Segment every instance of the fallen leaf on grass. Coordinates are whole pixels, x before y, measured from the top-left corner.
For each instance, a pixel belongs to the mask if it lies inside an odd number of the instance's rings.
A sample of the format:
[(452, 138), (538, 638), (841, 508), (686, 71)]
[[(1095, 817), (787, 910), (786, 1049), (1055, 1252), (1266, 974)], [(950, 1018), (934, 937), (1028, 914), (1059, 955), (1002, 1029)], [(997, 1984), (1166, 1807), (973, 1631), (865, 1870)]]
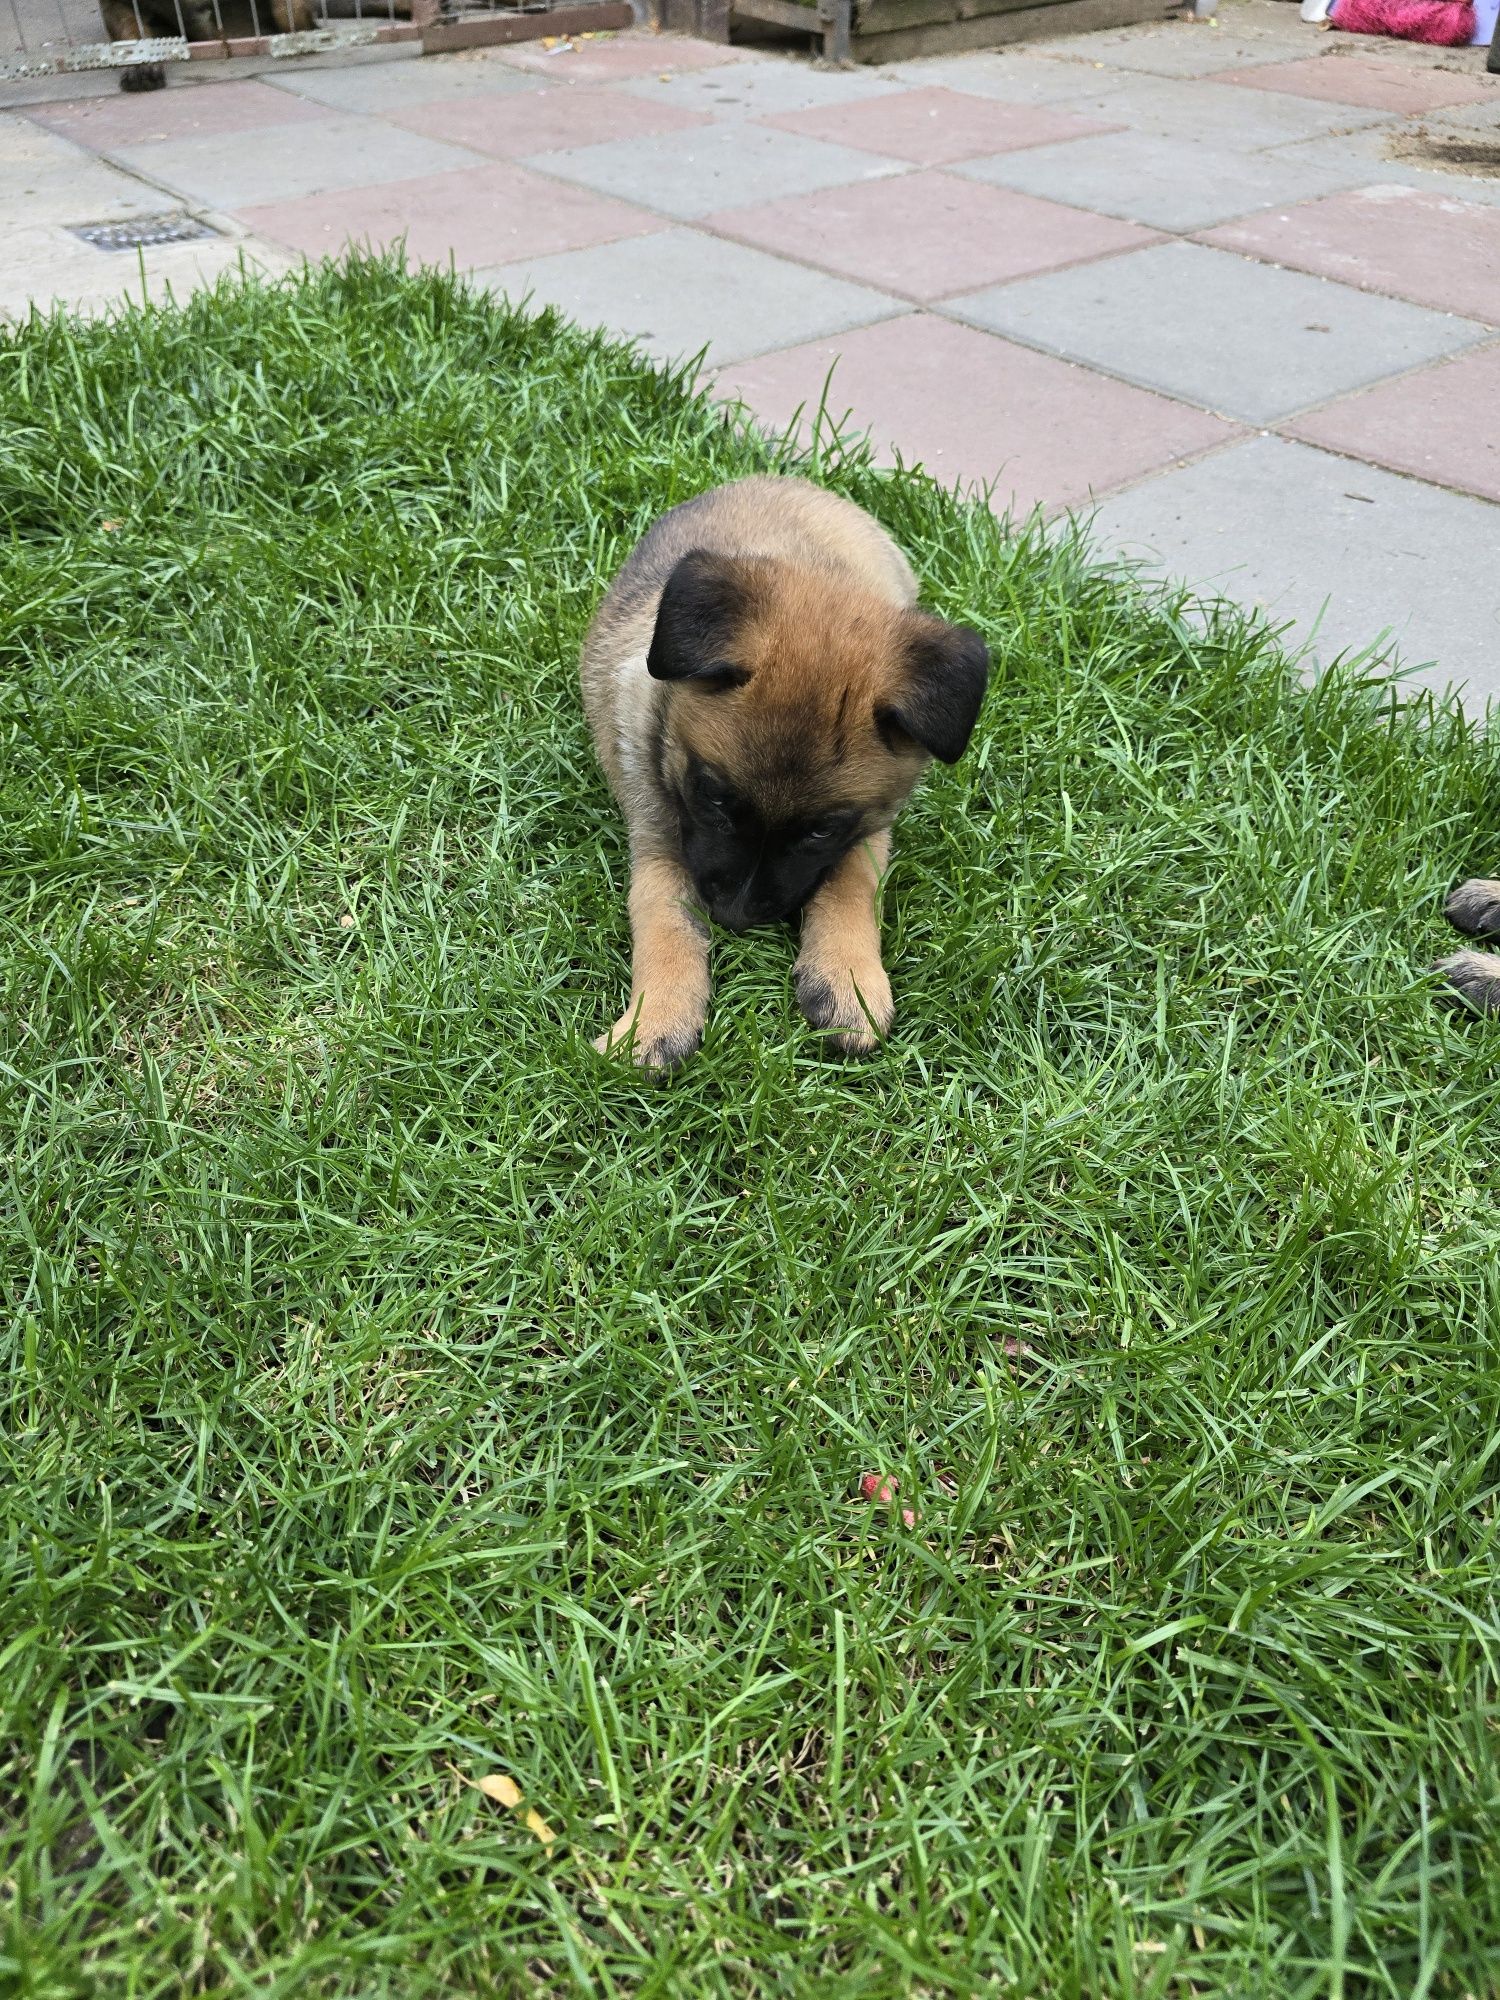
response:
[[(487, 1797), (512, 1810), (523, 1806), (524, 1795), (513, 1779), (505, 1773), (494, 1773), (475, 1781), (479, 1790)], [(540, 1843), (549, 1849), (554, 1843), (557, 1835), (534, 1809), (526, 1808), (522, 1822)]]

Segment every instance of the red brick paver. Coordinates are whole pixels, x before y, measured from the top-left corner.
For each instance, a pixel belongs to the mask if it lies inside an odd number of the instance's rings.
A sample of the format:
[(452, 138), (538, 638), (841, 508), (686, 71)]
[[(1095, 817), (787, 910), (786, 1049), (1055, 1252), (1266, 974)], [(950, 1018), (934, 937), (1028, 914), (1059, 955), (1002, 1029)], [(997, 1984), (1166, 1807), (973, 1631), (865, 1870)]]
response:
[(1500, 502), (1500, 372), (1499, 345), (1475, 352), (1378, 386), (1297, 419), (1282, 427), (1290, 434), (1314, 444), (1432, 482)]
[(1384, 293), (1478, 320), (1500, 324), (1500, 210), (1389, 182), (1254, 216), (1204, 232), (1200, 240), (1372, 292)]
[(761, 122), (812, 137), (926, 165), (936, 165), (1116, 130), (1115, 126), (1045, 106), (996, 101), (942, 88), (925, 88), (850, 104), (776, 115)]
[(871, 428), (882, 451), (894, 439), (908, 463), (919, 459), (942, 482), (996, 480), (996, 501), (1025, 513), (1038, 503), (1053, 512), (1231, 439), (1236, 428), (1219, 418), (986, 333), (918, 313), (731, 367), (719, 380), (717, 394), (738, 396), (776, 430), (790, 423), (799, 405), (816, 411), (831, 366), (828, 408), (835, 420), (850, 410), (857, 426)]
[(389, 114), (392, 124), (499, 158), (518, 158), (543, 152), (665, 133), (710, 123), (706, 114), (614, 91), (584, 86), (476, 96), (469, 99), (422, 104)]
[(1157, 240), (1154, 231), (1053, 202), (933, 170), (841, 187), (720, 213), (707, 218), (705, 226), (736, 239), (924, 302), (1002, 281), (1141, 246)]
[(338, 251), (348, 242), (383, 247), (404, 237), (411, 261), (475, 266), (502, 264), (647, 233), (662, 224), (643, 211), (586, 190), (567, 186), (506, 162), (487, 166), (246, 208), (238, 217), (247, 228), (281, 245), (315, 256)]
[(1217, 73), (1204, 80), (1226, 83), (1408, 115), (1484, 101), (1497, 97), (1480, 78), (1425, 68), (1408, 67), (1366, 56), (1341, 53)]

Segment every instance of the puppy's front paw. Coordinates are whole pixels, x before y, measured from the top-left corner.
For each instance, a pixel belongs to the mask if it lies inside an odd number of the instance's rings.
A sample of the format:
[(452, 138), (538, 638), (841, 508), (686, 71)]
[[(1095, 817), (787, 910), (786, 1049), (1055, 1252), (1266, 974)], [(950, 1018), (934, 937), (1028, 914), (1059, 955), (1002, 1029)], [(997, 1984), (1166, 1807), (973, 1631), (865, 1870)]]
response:
[(1465, 934), (1477, 937), (1500, 936), (1500, 880), (1475, 878), (1460, 885), (1452, 891), (1445, 902), (1444, 913), (1450, 923)]
[(840, 1053), (868, 1054), (888, 1031), (894, 1015), (894, 1004), (888, 977), (878, 956), (854, 966), (839, 966), (816, 954), (798, 959), (794, 972), (799, 1009), (813, 1028), (829, 1032), (830, 1045)]
[(1500, 954), (1464, 951), (1443, 959), (1433, 969), (1446, 980), (1449, 991), (1445, 997), (1459, 1002), (1479, 1013), (1500, 1013)]
[(603, 1055), (628, 1056), (640, 1068), (664, 1073), (674, 1069), (694, 1053), (702, 1041), (704, 1013), (682, 1008), (676, 1012), (641, 1001), (630, 1007), (608, 1031), (595, 1039), (594, 1048)]

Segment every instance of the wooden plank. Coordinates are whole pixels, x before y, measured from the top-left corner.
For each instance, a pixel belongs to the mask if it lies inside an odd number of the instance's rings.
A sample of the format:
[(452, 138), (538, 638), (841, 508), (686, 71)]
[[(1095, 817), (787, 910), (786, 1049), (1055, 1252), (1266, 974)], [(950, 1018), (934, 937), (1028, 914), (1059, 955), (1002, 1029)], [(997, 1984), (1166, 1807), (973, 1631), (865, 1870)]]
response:
[(477, 15), (455, 21), (439, 22), (422, 30), (421, 39), (424, 55), (473, 48), (631, 27), (635, 17), (629, 0), (600, 0), (600, 4), (559, 8), (550, 12)]
[[(1031, 13), (1068, 7), (1072, 0), (865, 0), (856, 8), (856, 32), (862, 35), (882, 35), (903, 29), (920, 27), (939, 22), (954, 22), (1021, 12)], [(1165, 16), (1166, 0), (1156, 11)]]
[(1049, 0), (1004, 11), (953, 19), (955, 0), (947, 0), (948, 18), (876, 33), (864, 32), (862, 20), (850, 50), (855, 63), (874, 64), (995, 47), (1030, 39), (1161, 21), (1170, 17), (1166, 0)]
[(816, 5), (803, 4), (803, 0), (732, 0), (732, 15), (735, 20), (745, 20), (815, 34), (821, 30)]

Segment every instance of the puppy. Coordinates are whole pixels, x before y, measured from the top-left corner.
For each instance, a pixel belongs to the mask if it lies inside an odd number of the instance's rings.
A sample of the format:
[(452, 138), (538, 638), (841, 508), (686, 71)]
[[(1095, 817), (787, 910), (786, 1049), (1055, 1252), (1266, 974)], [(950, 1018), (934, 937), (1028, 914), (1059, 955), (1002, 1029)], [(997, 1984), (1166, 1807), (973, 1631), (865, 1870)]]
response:
[[(1445, 977), (1453, 996), (1476, 1011), (1500, 1013), (1500, 954), (1464, 950), (1441, 960), (1434, 969)], [(1475, 938), (1500, 938), (1500, 879), (1475, 878), (1453, 889), (1445, 904), (1445, 914), (1456, 929)]]
[(630, 1005), (595, 1047), (628, 1052), (640, 1066), (667, 1070), (700, 1044), (710, 992), (708, 915), (731, 932), (805, 916), (794, 978), (802, 1013), (843, 1051), (868, 1051), (891, 1024), (894, 1003), (882, 959), (874, 898), (888, 859), (891, 823), (932, 758), (953, 764), (966, 748), (986, 689), (989, 655), (979, 635), (919, 611), (911, 565), (884, 530), (859, 508), (802, 480), (762, 476), (708, 492), (658, 519), (617, 575), (592, 621), (580, 661), (583, 699), (598, 756), (630, 830), (633, 958)]

